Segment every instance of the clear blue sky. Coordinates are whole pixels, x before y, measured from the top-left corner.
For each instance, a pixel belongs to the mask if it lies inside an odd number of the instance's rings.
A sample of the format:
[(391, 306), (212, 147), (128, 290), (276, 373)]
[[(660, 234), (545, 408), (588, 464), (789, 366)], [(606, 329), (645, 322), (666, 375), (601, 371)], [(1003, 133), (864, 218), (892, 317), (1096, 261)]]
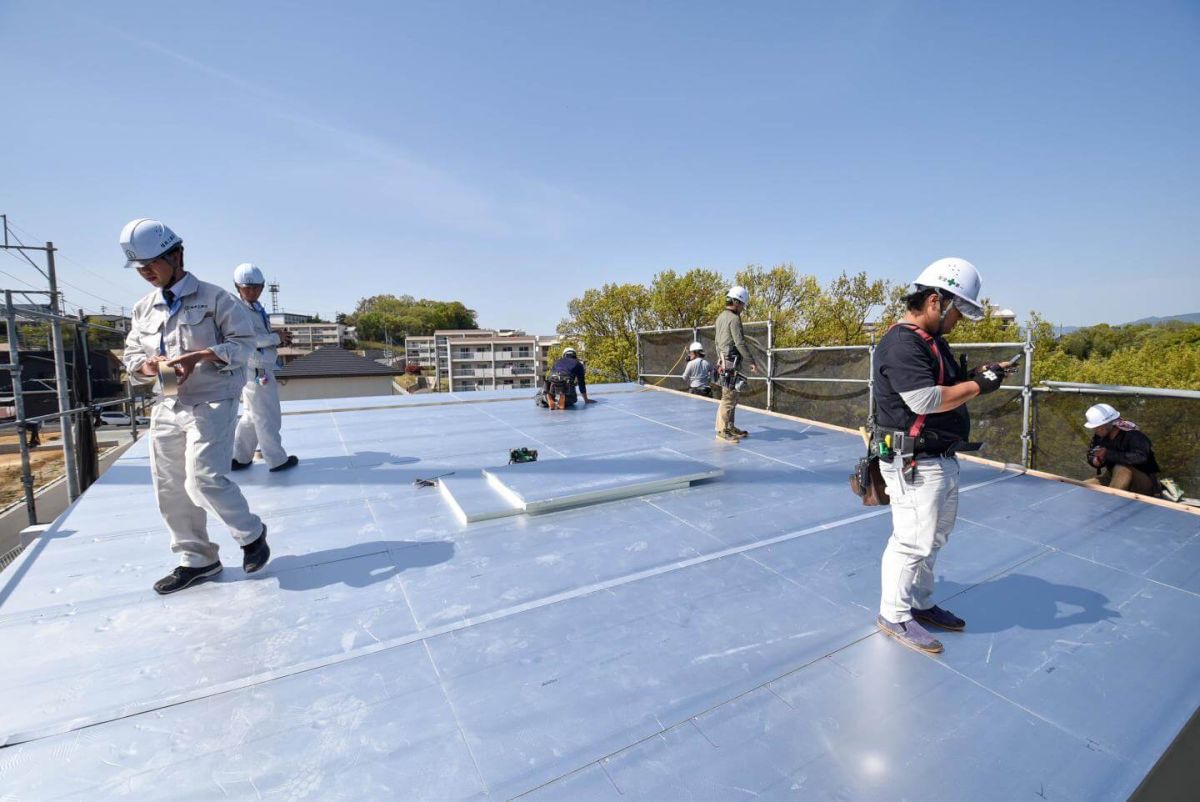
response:
[[(460, 300), (479, 311), (481, 324), (552, 332), (572, 296), (606, 281), (647, 281), (662, 268), (710, 267), (729, 274), (748, 263), (790, 262), (825, 279), (844, 269), (905, 281), (935, 257), (958, 255), (973, 260), (985, 274), (985, 294), (1023, 314), (1037, 308), (1058, 323), (1080, 324), (1200, 310), (1200, 2), (930, 2), (782, 3), (622, 2), (60, 3), (0, 0), (0, 206), (23, 230), (61, 246), (69, 301), (93, 308), (106, 301), (130, 306), (147, 288), (123, 263), (116, 241), (123, 223), (137, 216), (159, 217), (186, 241), (190, 270), (224, 284), (239, 261), (254, 261), (281, 284), (283, 306), (327, 315), (352, 309), (358, 297), (383, 292)], [(32, 270), (0, 254), (0, 270), (33, 280)]]

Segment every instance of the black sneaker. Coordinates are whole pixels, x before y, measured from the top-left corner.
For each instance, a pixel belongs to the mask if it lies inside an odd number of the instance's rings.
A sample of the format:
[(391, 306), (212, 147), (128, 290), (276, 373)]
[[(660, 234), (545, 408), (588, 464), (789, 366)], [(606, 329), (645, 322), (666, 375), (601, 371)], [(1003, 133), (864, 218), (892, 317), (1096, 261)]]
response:
[(221, 573), (223, 565), (218, 561), (208, 566), (196, 567), (178, 566), (168, 575), (157, 581), (153, 586), (155, 591), (161, 595), (166, 595), (209, 580)]
[(925, 624), (935, 626), (945, 630), (958, 631), (964, 630), (966, 621), (935, 605), (927, 610), (912, 609), (911, 614), (917, 620)]
[(270, 557), (270, 549), (267, 543), (267, 528), (264, 524), (262, 533), (259, 538), (247, 545), (242, 546), (243, 554), (243, 569), (246, 574), (255, 573), (265, 566)]
[(231, 468), (232, 471), (238, 471), (243, 470), (248, 468), (252, 466), (252, 461), (242, 463), (233, 458)]
[(293, 455), (288, 457), (285, 462), (275, 467), (268, 469), (272, 472), (277, 472), (289, 469), (299, 464), (299, 459)]

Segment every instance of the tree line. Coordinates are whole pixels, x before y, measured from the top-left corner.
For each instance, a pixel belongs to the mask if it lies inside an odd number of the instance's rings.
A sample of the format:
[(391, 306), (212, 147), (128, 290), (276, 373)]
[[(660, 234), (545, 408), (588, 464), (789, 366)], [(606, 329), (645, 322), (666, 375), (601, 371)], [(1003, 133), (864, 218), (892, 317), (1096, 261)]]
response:
[(338, 322), (356, 327), (358, 340), (363, 341), (383, 342), (389, 339), (393, 342), (398, 342), (409, 336), (430, 336), (437, 330), (454, 329), (478, 329), (476, 312), (458, 301), (441, 301), (429, 299), (417, 299), (409, 295), (380, 294), (360, 299), (353, 313), (338, 315)]
[[(769, 267), (749, 265), (731, 278), (709, 269), (663, 270), (648, 283), (607, 283), (571, 300), (557, 332), (580, 350), (597, 380), (636, 381), (637, 371), (637, 331), (711, 326), (724, 305), (725, 292), (732, 283), (748, 289), (751, 300), (742, 318), (746, 321), (773, 320), (775, 347), (832, 346), (866, 344), (902, 316), (907, 285), (871, 277), (867, 272), (842, 273), (827, 282), (800, 272), (791, 263)], [(1175, 321), (1160, 324), (1094, 325), (1057, 338), (1054, 325), (1035, 311), (1021, 326), (998, 314), (985, 297), (985, 317), (979, 321), (963, 320), (948, 338), (952, 342), (1013, 342), (1030, 335), (1035, 347), (1034, 381), (1055, 380), (1200, 390), (1200, 325)]]

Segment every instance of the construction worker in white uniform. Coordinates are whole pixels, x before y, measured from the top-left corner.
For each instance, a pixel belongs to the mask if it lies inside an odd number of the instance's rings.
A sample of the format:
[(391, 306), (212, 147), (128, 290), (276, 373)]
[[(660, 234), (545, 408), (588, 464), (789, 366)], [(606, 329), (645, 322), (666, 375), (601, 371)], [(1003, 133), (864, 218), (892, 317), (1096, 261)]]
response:
[(150, 417), (150, 452), (153, 483), (160, 512), (172, 536), (172, 550), (179, 556), (180, 566), (153, 585), (158, 594), (172, 593), (217, 576), (222, 570), (217, 547), (207, 535), (207, 513), (217, 516), (230, 530), (243, 552), (243, 570), (248, 574), (260, 570), (270, 558), (264, 522), (251, 511), (239, 487), (228, 478), (237, 418), (237, 399), (245, 383), (245, 363), (255, 341), (252, 322), (244, 305), (220, 287), (199, 280), (185, 271), (183, 241), (162, 222), (140, 218), (126, 225), (119, 238), (127, 263), (156, 288), (135, 305), (122, 359), (132, 382), (143, 384), (157, 382), (159, 398)]
[(905, 316), (881, 338), (875, 352), (874, 396), (877, 420), (871, 449), (880, 456), (879, 466), (889, 497), (893, 528), (881, 562), (881, 598), (877, 628), (915, 650), (938, 654), (944, 647), (924, 626), (953, 631), (965, 629), (966, 622), (933, 603), (934, 565), (955, 524), (958, 505), (959, 468), (956, 453), (979, 448), (979, 443), (969, 443), (970, 419), (965, 403), (978, 395), (997, 390), (1009, 365), (991, 362), (963, 375), (944, 337), (964, 317), (975, 321), (984, 317), (980, 275), (974, 266), (961, 258), (946, 258), (930, 264), (909, 287)]
[(286, 330), (273, 331), (266, 311), (258, 300), (264, 288), (265, 280), (261, 270), (253, 264), (243, 262), (234, 269), (234, 284), (241, 301), (245, 304), (254, 328), (255, 342), (247, 361), (246, 382), (241, 394), (242, 410), (236, 429), (231, 468), (236, 471), (251, 467), (256, 448), (260, 451), (271, 472), (283, 471), (298, 465), (298, 458), (287, 454), (280, 441), (281, 413), (278, 388), (274, 374), (277, 356), (276, 347), (291, 340)]

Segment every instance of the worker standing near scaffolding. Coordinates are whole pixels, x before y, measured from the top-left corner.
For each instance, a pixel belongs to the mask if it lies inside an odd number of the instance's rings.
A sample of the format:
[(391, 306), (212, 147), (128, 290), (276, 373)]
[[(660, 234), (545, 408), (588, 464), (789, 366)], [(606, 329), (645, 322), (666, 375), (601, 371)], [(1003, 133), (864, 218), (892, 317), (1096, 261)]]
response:
[(909, 288), (905, 316), (881, 338), (875, 352), (874, 396), (877, 426), (872, 439), (890, 502), (893, 530), (882, 557), (880, 610), (876, 622), (879, 629), (913, 649), (939, 654), (944, 647), (922, 624), (953, 631), (965, 629), (965, 621), (932, 603), (935, 561), (956, 523), (960, 469), (955, 453), (980, 447), (969, 442), (970, 420), (965, 403), (980, 394), (996, 391), (1005, 376), (1005, 364), (990, 363), (963, 375), (944, 337), (964, 317), (974, 320), (983, 318), (980, 274), (970, 262), (950, 257), (930, 264)]
[(718, 439), (736, 443), (750, 433), (735, 426), (736, 407), (746, 379), (741, 373), (743, 365), (748, 362), (751, 372), (758, 373), (758, 366), (745, 340), (740, 316), (749, 302), (749, 293), (743, 286), (732, 286), (727, 293), (725, 308), (716, 319), (715, 330), (718, 364), (718, 380), (722, 387), (722, 395), (718, 409), (716, 423), (716, 435)]
[(241, 394), (242, 410), (236, 429), (231, 468), (236, 471), (251, 467), (256, 448), (260, 451), (271, 472), (278, 472), (297, 466), (299, 458), (286, 454), (281, 441), (281, 409), (277, 384), (274, 374), (277, 357), (276, 346), (290, 344), (290, 334), (284, 329), (272, 330), (265, 310), (259, 301), (266, 282), (261, 270), (253, 264), (243, 262), (234, 269), (234, 282), (237, 293), (245, 305), (254, 328), (255, 341), (247, 362), (246, 382)]
[(183, 241), (162, 222), (139, 218), (126, 225), (119, 240), (130, 267), (156, 288), (135, 305), (122, 359), (132, 382), (143, 384), (159, 381), (159, 398), (151, 413), (150, 452), (153, 483), (159, 509), (172, 536), (172, 550), (179, 555), (180, 565), (153, 586), (159, 594), (173, 593), (217, 576), (222, 570), (217, 547), (207, 536), (206, 512), (216, 515), (228, 527), (243, 550), (243, 570), (248, 574), (260, 570), (270, 557), (265, 523), (252, 513), (239, 487), (228, 478), (237, 416), (237, 399), (245, 382), (245, 360), (255, 341), (252, 323), (244, 305), (220, 287), (198, 280), (184, 269)]

